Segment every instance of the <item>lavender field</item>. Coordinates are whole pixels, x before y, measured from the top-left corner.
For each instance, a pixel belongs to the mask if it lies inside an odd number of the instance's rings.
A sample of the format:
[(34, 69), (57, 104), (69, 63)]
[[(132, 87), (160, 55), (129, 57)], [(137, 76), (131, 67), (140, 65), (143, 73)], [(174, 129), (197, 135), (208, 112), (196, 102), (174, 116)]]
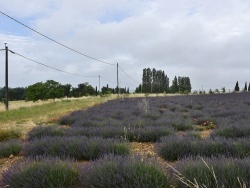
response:
[[(1, 186), (16, 187), (235, 187), (250, 187), (250, 93), (239, 93), (204, 95), (191, 95), (166, 97), (120, 98), (80, 111), (76, 111), (59, 119), (57, 124), (52, 126), (40, 125), (30, 131), (26, 142), (22, 144), (19, 154), (24, 157), (4, 171), (1, 182)], [(153, 143), (155, 155), (138, 155), (133, 152), (131, 146), (133, 142)], [(8, 141), (11, 148), (16, 142), (20, 148), (20, 140), (10, 140), (0, 144), (0, 148), (8, 151)]]

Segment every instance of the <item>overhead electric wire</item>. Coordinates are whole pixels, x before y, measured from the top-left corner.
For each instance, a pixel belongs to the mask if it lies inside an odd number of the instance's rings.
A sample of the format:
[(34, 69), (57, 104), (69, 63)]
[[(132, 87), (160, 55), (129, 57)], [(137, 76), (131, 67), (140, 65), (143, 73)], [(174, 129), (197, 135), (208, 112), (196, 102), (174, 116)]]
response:
[(28, 60), (41, 65), (46, 67), (49, 68), (53, 69), (57, 71), (69, 74), (82, 77), (100, 77), (98, 76), (86, 76), (78, 74), (72, 73), (58, 69), (59, 68), (55, 68), (39, 62), (24, 56), (25, 55), (22, 55), (18, 53), (14, 52), (10, 50), (7, 51), (11, 51), (10, 52), (21, 57)]
[(102, 77), (102, 76), (99, 77), (106, 81), (112, 83), (116, 83), (118, 82), (111, 81)]
[(124, 71), (120, 65), (117, 66), (121, 69), (123, 73), (127, 75), (130, 79), (140, 84), (141, 83), (137, 81), (133, 78), (127, 73)]
[[(121, 81), (119, 82), (125, 85), (132, 86), (132, 84), (126, 83)], [(134, 85), (136, 85), (135, 83)]]
[(54, 42), (61, 46), (62, 46), (74, 52), (84, 56), (88, 58), (102, 63), (107, 64), (114, 66), (116, 66), (116, 64), (111, 63), (103, 61), (98, 59), (85, 54), (68, 46), (65, 45), (47, 36), (38, 31), (37, 31), (34, 29), (26, 25), (12, 17), (8, 15), (0, 10), (0, 13), (11, 19), (25, 27), (42, 36), (48, 39), (49, 40)]

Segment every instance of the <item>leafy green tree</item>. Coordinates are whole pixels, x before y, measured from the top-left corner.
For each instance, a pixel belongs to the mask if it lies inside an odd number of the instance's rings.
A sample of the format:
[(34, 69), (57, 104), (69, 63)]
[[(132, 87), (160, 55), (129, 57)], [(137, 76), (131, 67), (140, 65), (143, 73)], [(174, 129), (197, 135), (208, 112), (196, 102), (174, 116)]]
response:
[(25, 94), (27, 102), (28, 101), (32, 101), (34, 102), (40, 100), (44, 100), (45, 98), (44, 99), (45, 93), (44, 91), (46, 90), (45, 86), (42, 82), (38, 82), (34, 84), (29, 86), (25, 89)]
[(94, 87), (93, 87), (87, 82), (84, 83), (83, 96), (95, 95), (95, 91)]
[(103, 95), (112, 94), (113, 92), (111, 88), (108, 88), (108, 84), (107, 87), (103, 87), (101, 88), (102, 92)]
[(47, 99), (51, 99), (60, 98), (64, 97), (64, 90), (63, 86), (59, 83), (55, 81), (51, 80), (49, 80), (44, 83), (43, 82), (39, 82), (29, 86), (25, 89), (25, 94), (26, 98), (24, 98), (28, 101), (49, 100)]
[[(9, 88), (8, 91), (8, 96), (10, 101), (20, 100), (24, 100), (25, 96), (24, 91), (25, 93), (25, 88), (19, 87), (15, 88)], [(4, 97), (5, 99), (5, 88), (6, 87), (0, 89), (0, 100), (1, 102)]]
[(84, 83), (78, 84), (78, 87), (76, 88), (72, 88), (70, 92), (70, 97), (77, 97), (75, 98), (85, 96), (94, 95), (96, 94), (95, 89), (95, 88), (91, 86), (88, 82), (86, 82)]
[(5, 96), (5, 92), (4, 88), (1, 88), (0, 91), (0, 101), (2, 101)]
[(46, 88), (44, 92), (45, 96), (45, 100), (49, 99), (62, 98), (64, 97), (64, 89), (60, 83), (53, 80), (49, 80), (44, 83), (45, 87)]
[(70, 97), (70, 93), (72, 86), (71, 84), (65, 84), (67, 85), (62, 85), (62, 86), (64, 90), (64, 97), (67, 96), (65, 97)]
[(226, 91), (225, 87), (222, 87), (221, 89), (222, 93), (225, 93)]

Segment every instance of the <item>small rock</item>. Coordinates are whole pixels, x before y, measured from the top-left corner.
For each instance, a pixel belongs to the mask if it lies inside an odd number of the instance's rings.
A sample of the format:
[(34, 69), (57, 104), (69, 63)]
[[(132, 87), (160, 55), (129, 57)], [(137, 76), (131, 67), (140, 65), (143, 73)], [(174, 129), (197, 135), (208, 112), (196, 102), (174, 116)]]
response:
[(12, 153), (9, 157), (9, 159), (13, 159), (14, 157), (14, 155)]

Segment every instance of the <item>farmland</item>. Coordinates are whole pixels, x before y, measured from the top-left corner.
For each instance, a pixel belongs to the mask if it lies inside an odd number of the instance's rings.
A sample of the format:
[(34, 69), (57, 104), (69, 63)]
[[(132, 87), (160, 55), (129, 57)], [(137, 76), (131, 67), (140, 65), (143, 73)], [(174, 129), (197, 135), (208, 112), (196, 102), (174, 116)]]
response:
[(250, 187), (250, 118), (249, 114), (250, 108), (250, 92), (225, 94), (172, 96), (124, 98), (113, 99), (101, 104), (71, 112), (56, 114), (61, 116), (48, 125), (40, 124), (28, 131), (24, 139), (15, 131), (8, 134), (12, 136), (3, 138), (0, 143), (0, 158), (5, 159), (12, 155), (16, 162), (3, 172), (1, 182), (2, 186), (21, 187), (25, 185), (29, 187), (197, 187), (201, 185), (208, 187)]

